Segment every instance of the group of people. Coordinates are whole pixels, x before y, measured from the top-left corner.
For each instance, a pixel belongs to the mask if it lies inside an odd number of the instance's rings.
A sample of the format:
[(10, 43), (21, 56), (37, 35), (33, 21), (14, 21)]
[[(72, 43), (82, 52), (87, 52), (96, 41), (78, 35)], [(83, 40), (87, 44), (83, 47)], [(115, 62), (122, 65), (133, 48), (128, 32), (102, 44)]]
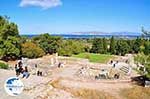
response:
[(38, 76), (42, 76), (43, 74), (43, 73), (38, 67), (36, 63), (35, 65), (35, 70), (36, 68), (35, 74)]
[(27, 67), (26, 65), (23, 69), (23, 65), (22, 61), (19, 61), (16, 65), (15, 63), (15, 68), (16, 76), (19, 76), (20, 74), (24, 75), (21, 77), (24, 78), (26, 77), (27, 79), (30, 75), (30, 74)]
[[(28, 72), (28, 67), (26, 66), (22, 66), (24, 65), (22, 61), (23, 60), (21, 60), (16, 63), (18, 64), (15, 64), (15, 68), (16, 76), (19, 76), (21, 73), (23, 75), (22, 78), (28, 78), (30, 75), (29, 70)], [(37, 64), (36, 63), (33, 69), (32, 70), (34, 71), (31, 71), (31, 75), (33, 73), (33, 75), (42, 76), (43, 76), (43, 72), (39, 69)], [(65, 65), (63, 63), (59, 62), (58, 67), (59, 68), (63, 67)]]
[[(112, 60), (111, 59), (110, 63), (113, 67), (114, 69), (119, 62), (118, 59), (116, 62)], [(119, 73), (116, 73), (114, 76), (115, 79), (119, 79), (120, 75)]]
[(116, 65), (120, 62), (118, 61), (116, 61), (116, 62), (112, 60), (110, 62), (111, 66), (112, 64), (115, 69)]
[(58, 68), (64, 67), (64, 64), (60, 62), (58, 64)]

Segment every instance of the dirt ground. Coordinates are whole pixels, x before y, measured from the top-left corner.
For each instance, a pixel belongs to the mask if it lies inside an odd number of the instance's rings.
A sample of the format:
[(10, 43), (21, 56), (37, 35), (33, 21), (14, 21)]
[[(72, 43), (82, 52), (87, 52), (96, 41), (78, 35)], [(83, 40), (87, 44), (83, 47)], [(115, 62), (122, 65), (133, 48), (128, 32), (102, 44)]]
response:
[[(84, 66), (90, 65), (92, 64), (93, 66), (93, 63), (91, 63), (86, 60), (79, 60), (81, 59), (76, 60), (62, 59), (62, 57), (60, 58), (62, 63), (64, 63), (64, 67), (60, 68), (56, 67), (50, 67), (49, 61), (48, 63), (50, 57), (47, 56), (46, 59), (44, 56), (43, 61), (41, 57), (40, 59), (42, 63), (44, 67), (50, 75), (48, 75), (41, 77), (34, 75), (30, 75), (28, 79), (21, 79), (25, 86), (25, 88), (23, 92), (18, 96), (14, 97), (7, 95), (3, 87), (4, 85), (4, 81), (9, 77), (15, 76), (15, 72), (13, 69), (13, 68), (10, 70), (4, 70), (0, 69), (0, 94), (2, 98), (1, 99), (45, 99), (77, 99), (79, 98), (74, 96), (74, 95), (67, 91), (63, 89), (59, 88), (55, 88), (55, 87), (51, 85), (51, 82), (58, 80), (60, 85), (68, 88), (83, 89), (87, 89), (96, 90), (107, 93), (116, 98), (117, 99), (123, 99), (122, 95), (121, 97), (119, 91), (126, 88), (131, 88), (133, 87), (130, 77), (135, 76), (136, 74), (135, 70), (129, 77), (125, 79), (113, 80), (101, 80), (85, 79), (76, 75), (77, 71)], [(13, 61), (12, 63), (8, 63), (12, 66), (14, 63)], [(95, 62), (95, 65), (101, 66), (102, 64), (96, 64)], [(35, 63), (36, 59), (32, 61)], [(107, 64), (103, 64), (105, 65), (107, 65)]]

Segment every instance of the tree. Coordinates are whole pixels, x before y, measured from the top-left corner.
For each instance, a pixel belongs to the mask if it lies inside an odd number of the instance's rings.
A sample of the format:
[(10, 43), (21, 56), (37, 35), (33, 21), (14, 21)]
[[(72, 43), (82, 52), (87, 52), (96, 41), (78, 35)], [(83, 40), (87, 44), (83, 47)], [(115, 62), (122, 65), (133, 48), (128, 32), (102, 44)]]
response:
[(20, 54), (20, 50), (18, 44), (17, 46), (17, 41), (13, 40), (15, 41), (9, 40), (3, 41), (2, 39), (0, 46), (1, 51), (0, 49), (0, 55), (1, 57), (0, 58), (6, 60), (6, 61), (12, 59), (16, 59), (16, 56), (17, 58)]
[(71, 56), (73, 52), (72, 49), (73, 49), (71, 45), (73, 44), (71, 43), (73, 42), (64, 40), (61, 44), (58, 50), (58, 54), (64, 56)]
[(149, 55), (150, 53), (150, 42), (148, 40), (146, 43), (145, 41), (144, 48), (144, 53), (145, 55)]
[(67, 56), (71, 56), (73, 54), (78, 54), (84, 52), (85, 48), (85, 47), (82, 43), (82, 42), (74, 40), (64, 40), (61, 44), (61, 46), (60, 46), (58, 51), (59, 55)]
[(18, 28), (16, 24), (12, 22), (9, 21), (8, 18), (0, 16), (0, 58), (6, 60), (11, 59), (15, 59), (20, 56), (20, 50), (19, 35)]
[(27, 42), (21, 45), (22, 56), (24, 57), (31, 58), (37, 58), (42, 56), (45, 55), (44, 51), (38, 46), (35, 44), (31, 42)]
[(135, 40), (126, 40), (126, 41), (129, 46), (129, 53), (134, 53), (133, 47), (134, 43)]
[(57, 52), (60, 45), (62, 41), (61, 37), (50, 36), (47, 32), (46, 34), (43, 34), (33, 38), (33, 42), (35, 42), (43, 49), (46, 54), (50, 54), (55, 53)]
[(140, 52), (140, 47), (142, 42), (140, 38), (138, 38), (134, 41), (133, 48), (134, 53), (136, 53)]
[(81, 42), (83, 41), (74, 40), (70, 41), (72, 42), (72, 50), (73, 54), (77, 54), (81, 53), (85, 51), (85, 47), (83, 43)]
[(116, 54), (118, 55), (122, 55), (123, 56), (127, 53), (129, 52), (129, 48), (130, 48), (127, 43), (126, 41), (122, 40), (118, 40), (116, 46)]
[(103, 52), (101, 53), (106, 54), (107, 52), (107, 42), (105, 38), (103, 38)]
[(4, 44), (4, 51), (5, 49), (4, 53), (5, 51), (4, 55), (5, 54), (3, 58), (5, 60), (16, 59), (16, 57), (18, 57), (20, 53), (20, 49), (16, 47), (13, 43), (10, 42), (12, 41), (5, 41)]
[(147, 59), (147, 56), (143, 53), (140, 53), (136, 54), (136, 56), (134, 58), (135, 63), (138, 65), (139, 63), (143, 65), (144, 65)]
[(145, 66), (146, 68), (146, 73), (147, 71), (146, 76), (146, 77), (150, 79), (150, 55), (149, 55), (146, 60)]
[(19, 35), (18, 28), (16, 24), (12, 22), (8, 22), (10, 21), (4, 17), (0, 16), (0, 37), (1, 35), (2, 39), (6, 40), (9, 36), (14, 36), (18, 37)]
[(92, 47), (91, 50), (92, 53), (103, 53), (104, 51), (104, 49), (103, 40), (99, 38), (95, 38), (93, 41)]
[(0, 40), (0, 59), (2, 59), (5, 54), (4, 45), (4, 41), (1, 37)]
[(113, 35), (110, 40), (110, 52), (111, 54), (115, 54), (116, 53), (115, 48), (116, 45)]
[(142, 36), (147, 38), (150, 39), (150, 32), (145, 30), (143, 26), (142, 28), (142, 32), (143, 32)]
[(140, 64), (139, 63), (143, 65), (145, 68), (146, 72), (144, 71), (142, 70), (144, 69), (138, 71), (142, 74), (140, 75), (143, 75), (150, 79), (150, 55), (146, 55), (142, 53), (138, 53), (135, 57), (134, 59), (136, 63), (136, 64)]

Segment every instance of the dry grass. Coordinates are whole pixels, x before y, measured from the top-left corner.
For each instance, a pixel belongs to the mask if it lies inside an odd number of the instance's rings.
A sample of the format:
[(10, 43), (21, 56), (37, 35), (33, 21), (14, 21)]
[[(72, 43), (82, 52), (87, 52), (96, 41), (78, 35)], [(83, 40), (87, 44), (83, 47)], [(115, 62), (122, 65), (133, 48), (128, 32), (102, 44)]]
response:
[(115, 98), (108, 94), (103, 92), (98, 91), (98, 90), (84, 89), (74, 89), (74, 91), (73, 89), (71, 93), (73, 94), (73, 95), (82, 99), (115, 99)]
[(54, 88), (58, 88), (59, 89), (64, 90), (70, 93), (74, 96), (79, 98), (80, 99), (115, 99), (115, 98), (108, 94), (97, 90), (87, 89), (81, 89), (83, 88), (77, 89), (73, 88), (65, 87), (59, 84), (59, 81), (61, 80), (56, 80), (51, 83), (51, 84)]
[(150, 88), (146, 88), (137, 86), (134, 87), (129, 89), (124, 89), (121, 91), (121, 95), (125, 97), (125, 99), (150, 99)]
[(61, 87), (59, 83), (61, 79), (60, 77), (59, 79), (55, 80), (49, 83), (55, 88), (57, 88), (61, 89), (62, 87), (62, 85)]

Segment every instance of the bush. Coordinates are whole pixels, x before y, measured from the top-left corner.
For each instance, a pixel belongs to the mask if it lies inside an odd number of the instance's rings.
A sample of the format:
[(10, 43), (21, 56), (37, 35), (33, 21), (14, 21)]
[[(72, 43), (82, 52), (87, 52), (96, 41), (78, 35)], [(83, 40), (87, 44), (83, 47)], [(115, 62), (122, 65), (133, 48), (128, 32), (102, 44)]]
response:
[(0, 62), (0, 68), (3, 69), (8, 69), (8, 64), (7, 64)]
[(123, 56), (128, 53), (129, 53), (130, 47), (126, 41), (121, 39), (122, 40), (118, 40), (116, 44), (116, 54), (119, 55)]
[(144, 49), (144, 53), (145, 55), (149, 55), (150, 53), (150, 42), (145, 42), (144, 46), (145, 48)]
[(82, 44), (82, 42), (74, 40), (65, 40), (67, 41), (64, 40), (61, 44), (59, 49), (58, 50), (59, 55), (66, 56), (71, 56), (73, 54), (78, 54), (82, 52), (84, 52), (84, 48), (85, 48), (84, 44)]
[(13, 23), (15, 22), (10, 22), (7, 17), (8, 16), (2, 17), (4, 16), (0, 16), (0, 59), (2, 59), (6, 61), (14, 59), (17, 59), (20, 55), (20, 42), (19, 33), (18, 29), (17, 24)]
[(70, 57), (72, 55), (72, 51), (71, 50), (66, 48), (67, 49), (63, 48), (60, 48), (58, 51), (59, 55), (66, 56)]
[(32, 38), (34, 39), (32, 39), (34, 43), (35, 41), (40, 47), (41, 48), (43, 49), (46, 54), (52, 54), (57, 52), (60, 45), (62, 41), (61, 37), (53, 36), (52, 36), (47, 33), (46, 34), (42, 34), (38, 36)]
[(40, 47), (35, 44), (31, 42), (27, 42), (21, 45), (22, 55), (24, 57), (30, 58), (34, 58), (43, 57), (41, 56), (45, 55), (45, 53)]

